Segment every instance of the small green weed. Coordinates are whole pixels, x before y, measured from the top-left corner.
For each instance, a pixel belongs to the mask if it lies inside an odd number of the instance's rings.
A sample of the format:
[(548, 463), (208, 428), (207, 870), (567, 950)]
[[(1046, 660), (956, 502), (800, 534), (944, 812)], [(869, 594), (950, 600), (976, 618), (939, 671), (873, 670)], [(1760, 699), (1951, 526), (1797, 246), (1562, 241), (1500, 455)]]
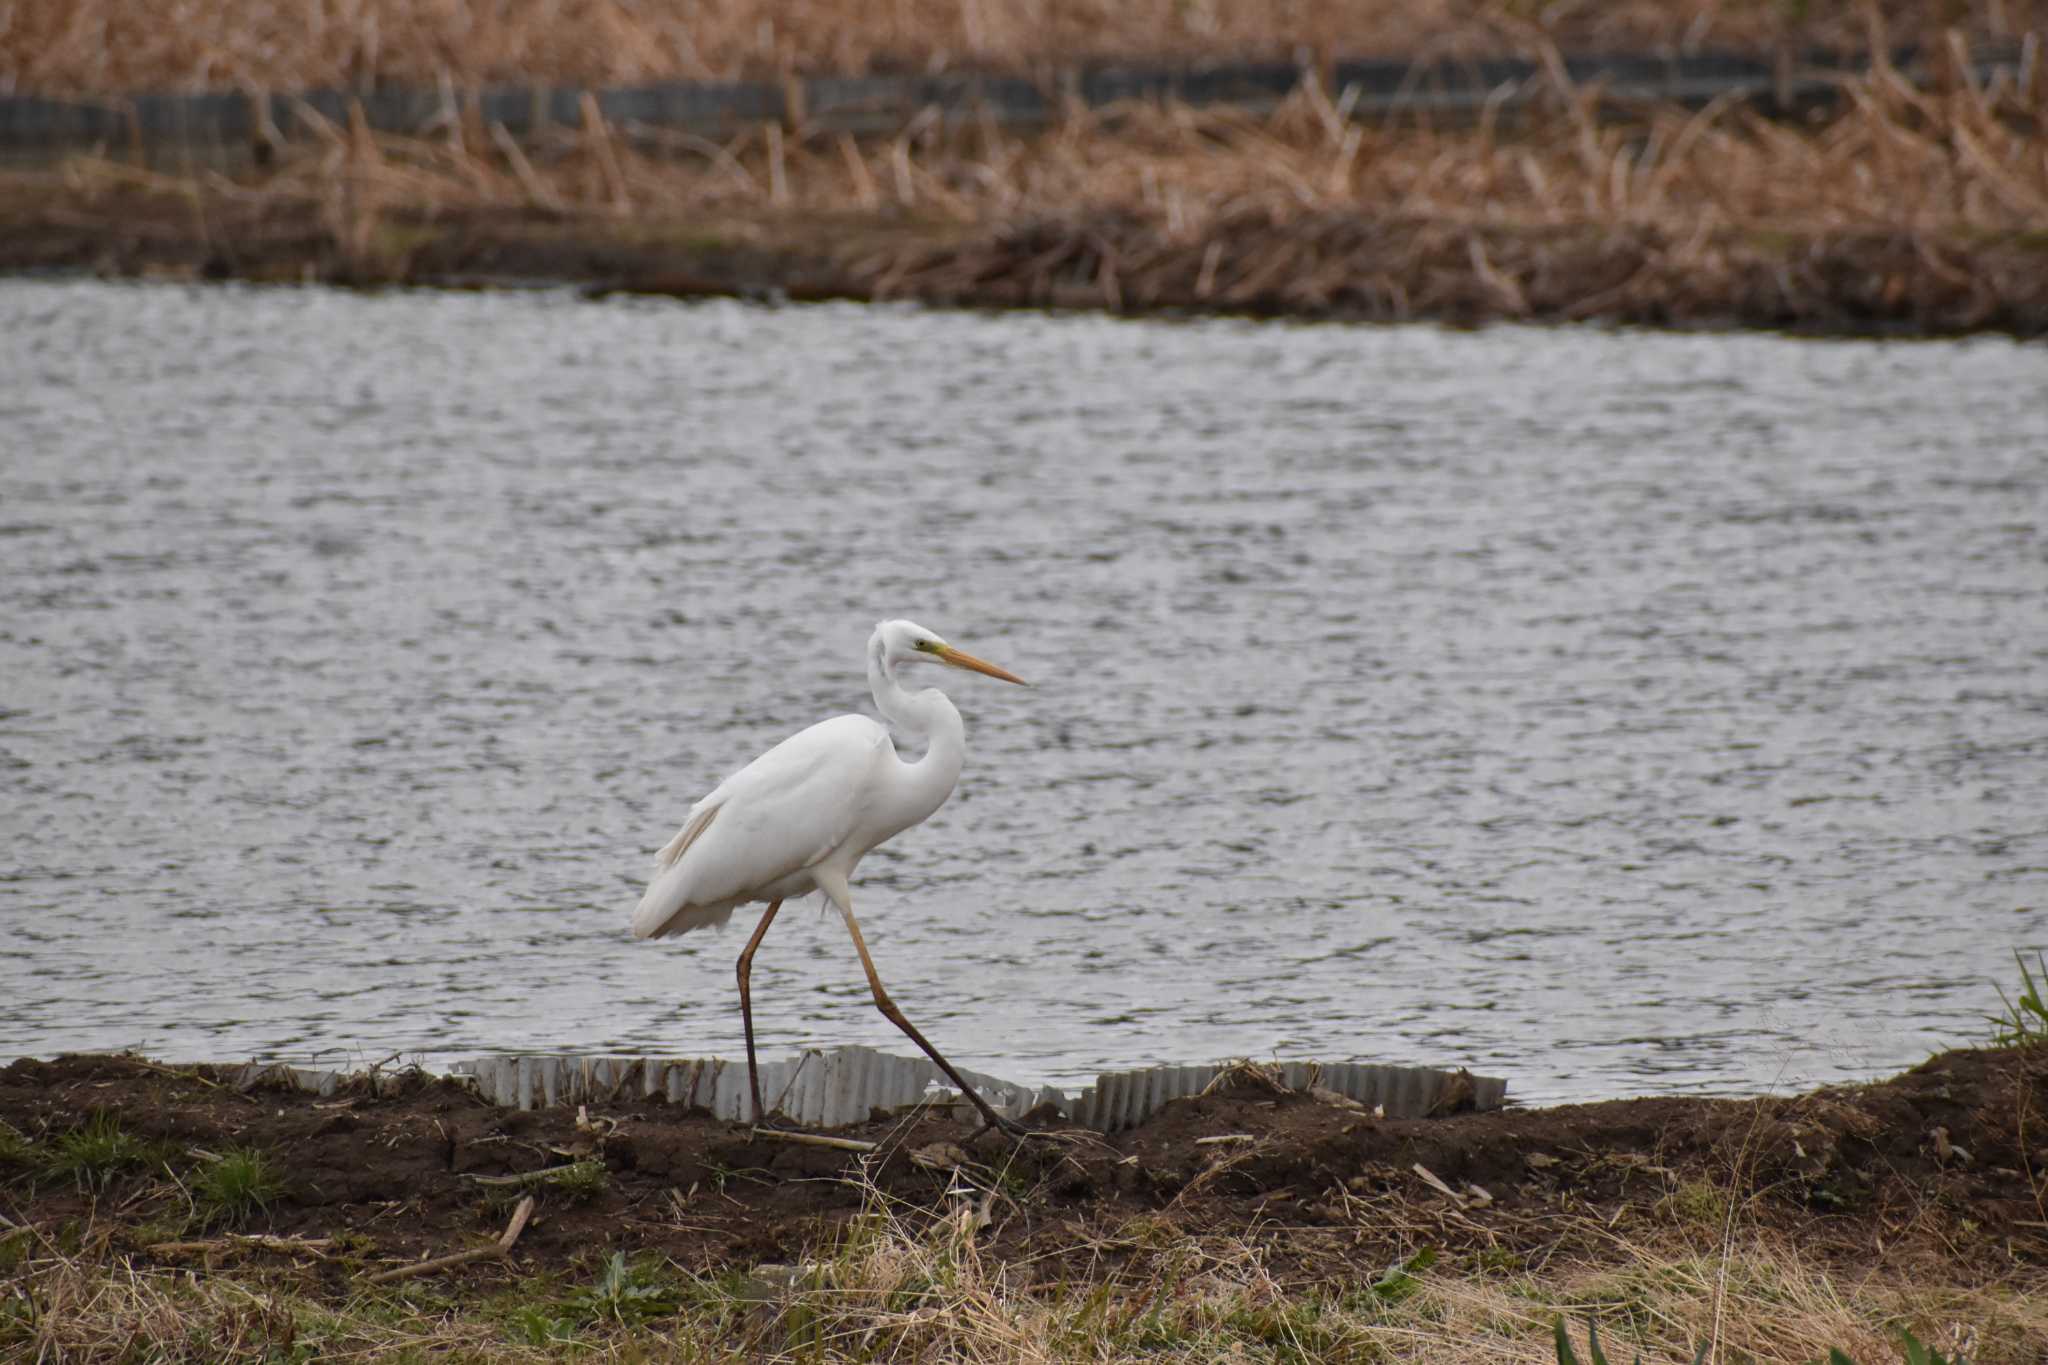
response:
[(56, 1139), (42, 1163), (42, 1171), (49, 1176), (74, 1180), (80, 1188), (94, 1192), (103, 1191), (120, 1172), (148, 1164), (153, 1154), (147, 1145), (121, 1128), (111, 1114), (95, 1113), (84, 1125)]
[[(1563, 1317), (1555, 1320), (1554, 1335), (1558, 1365), (1580, 1365)], [(1588, 1317), (1588, 1365), (1611, 1365), (1598, 1340), (1597, 1321)], [(1702, 1342), (1691, 1365), (1704, 1365), (1709, 1351), (1709, 1343)], [(1643, 1365), (1639, 1354), (1635, 1359), (1635, 1365)]]
[[(1946, 1358), (1936, 1349), (1921, 1342), (1909, 1331), (1901, 1330), (1900, 1339), (1904, 1365), (1969, 1365), (1962, 1357)], [(1555, 1320), (1554, 1337), (1558, 1365), (1581, 1365), (1563, 1317)], [(1587, 1344), (1588, 1352), (1587, 1365), (1611, 1365), (1598, 1340), (1597, 1323), (1589, 1317)], [(1825, 1365), (1859, 1365), (1855, 1360), (1839, 1348), (1829, 1350)], [(1691, 1365), (1704, 1365), (1709, 1351), (1709, 1343), (1701, 1343)], [(1635, 1359), (1635, 1365), (1643, 1365), (1639, 1354)]]
[(27, 1137), (5, 1123), (0, 1123), (0, 1170), (26, 1168), (38, 1164), (38, 1155), (34, 1146)]
[(561, 1169), (547, 1182), (577, 1202), (585, 1202), (605, 1193), (611, 1187), (608, 1168), (600, 1161), (582, 1161)]
[(602, 1160), (585, 1160), (535, 1171), (511, 1178), (494, 1178), (481, 1188), (481, 1207), (486, 1214), (494, 1217), (503, 1215), (531, 1193), (541, 1190), (560, 1192), (576, 1203), (585, 1203), (612, 1188), (609, 1172)]
[(1951, 1358), (1943, 1356), (1939, 1350), (1920, 1341), (1909, 1331), (1901, 1329), (1900, 1343), (1904, 1356), (1904, 1365), (1968, 1365), (1961, 1356)]
[(218, 1159), (206, 1163), (195, 1175), (191, 1185), (195, 1199), (209, 1220), (240, 1222), (260, 1209), (267, 1210), (271, 1202), (283, 1193), (284, 1183), (275, 1166), (263, 1152), (254, 1148), (242, 1147), (228, 1149)]
[(15, 1227), (0, 1230), (0, 1277), (11, 1275), (27, 1257), (34, 1244), (27, 1228)]
[(147, 1248), (161, 1243), (181, 1240), (203, 1226), (191, 1204), (187, 1202), (180, 1207), (167, 1207), (156, 1216), (137, 1223), (124, 1240), (130, 1245), (139, 1248)]
[(2015, 949), (2014, 956), (2021, 975), (2021, 988), (2016, 999), (2007, 997), (2002, 987), (1995, 986), (2006, 1009), (2002, 1015), (1988, 1017), (1993, 1029), (1993, 1043), (1998, 1046), (2028, 1046), (2048, 1044), (2048, 1002), (2044, 1002), (2042, 990), (2048, 983), (2048, 956), (2037, 950), (2036, 966), (2040, 971), (2039, 980), (2028, 967), (2021, 952)]
[(681, 1301), (680, 1289), (657, 1267), (631, 1264), (623, 1252), (612, 1253), (594, 1285), (577, 1291), (561, 1302), (562, 1321), (581, 1326), (604, 1321), (631, 1328), (652, 1318), (676, 1313)]
[[(1899, 1335), (1904, 1365), (1968, 1365), (1967, 1360), (1960, 1356), (1951, 1358), (1945, 1356), (1937, 1349), (1922, 1342), (1909, 1330), (1901, 1329)], [(1825, 1365), (1859, 1365), (1854, 1359), (1838, 1348), (1830, 1349)]]
[[(1357, 1359), (1365, 1345), (1361, 1324), (1314, 1296), (1299, 1299), (1240, 1305), (1225, 1313), (1218, 1324), (1226, 1341), (1241, 1348), (1246, 1345), (1271, 1353), (1271, 1359), (1291, 1365), (1306, 1365), (1338, 1359)], [(1171, 1337), (1145, 1344), (1155, 1349), (1180, 1345)]]
[(1522, 1271), (1527, 1263), (1522, 1255), (1500, 1247), (1485, 1247), (1474, 1253), (1470, 1260), (1470, 1269), (1477, 1274), (1509, 1274)]
[(1421, 1288), (1420, 1275), (1436, 1262), (1438, 1254), (1434, 1247), (1425, 1246), (1403, 1259), (1393, 1263), (1371, 1287), (1372, 1294), (1383, 1304), (1396, 1304), (1411, 1296)]
[(513, 1310), (506, 1321), (509, 1333), (517, 1340), (534, 1347), (543, 1347), (575, 1341), (576, 1325), (556, 1315), (550, 1305), (529, 1304)]
[(1729, 1195), (1724, 1189), (1706, 1180), (1691, 1180), (1683, 1183), (1668, 1197), (1667, 1204), (1674, 1217), (1682, 1222), (1719, 1228), (1726, 1220), (1729, 1212)]

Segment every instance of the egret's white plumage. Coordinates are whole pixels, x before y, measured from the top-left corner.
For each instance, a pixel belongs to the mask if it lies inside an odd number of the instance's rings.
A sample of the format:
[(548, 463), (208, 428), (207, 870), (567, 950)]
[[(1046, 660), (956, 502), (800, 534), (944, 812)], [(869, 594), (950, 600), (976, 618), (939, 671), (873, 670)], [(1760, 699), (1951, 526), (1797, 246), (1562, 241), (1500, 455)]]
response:
[(877, 820), (886, 803), (894, 768), (904, 767), (885, 728), (866, 716), (844, 715), (821, 722), (787, 739), (728, 778), (693, 807), (681, 831), (657, 854), (657, 871), (635, 913), (632, 926), (636, 938), (660, 937), (726, 924), (734, 908), (747, 902), (792, 898), (816, 889), (818, 869), (837, 856), (839, 874), (849, 877), (861, 854), (915, 820), (887, 829), (861, 847), (852, 836)]
[(854, 939), (878, 1006), (926, 1051), (996, 1123), (997, 1118), (888, 1000), (852, 916), (850, 878), (866, 852), (931, 815), (953, 792), (964, 761), (964, 725), (956, 708), (938, 688), (906, 690), (897, 669), (916, 663), (941, 663), (1017, 683), (1023, 680), (951, 647), (933, 632), (900, 618), (878, 624), (867, 645), (869, 684), (881, 715), (925, 751), (913, 762), (900, 757), (887, 727), (863, 715), (843, 715), (811, 726), (774, 747), (731, 776), (693, 806), (680, 831), (657, 855), (657, 870), (631, 921), (635, 937), (655, 938), (726, 923), (737, 906), (758, 900), (770, 906), (740, 958), (738, 970), (751, 1080), (755, 1073), (748, 980), (751, 958), (782, 900), (820, 889), (841, 913)]

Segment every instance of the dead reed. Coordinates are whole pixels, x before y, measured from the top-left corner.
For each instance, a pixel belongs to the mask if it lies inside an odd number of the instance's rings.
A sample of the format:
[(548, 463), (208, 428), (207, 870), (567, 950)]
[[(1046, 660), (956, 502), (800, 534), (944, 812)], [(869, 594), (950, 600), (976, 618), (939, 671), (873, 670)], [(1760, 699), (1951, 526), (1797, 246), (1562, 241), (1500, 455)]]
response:
[(991, 233), (872, 263), (887, 292), (1119, 307), (1196, 306), (1394, 318), (1416, 316), (1691, 319), (1730, 314), (1779, 321), (1909, 318), (1956, 327), (1980, 326), (2014, 303), (2039, 315), (2048, 215), (2048, 107), (2041, 84), (1988, 91), (1959, 80), (1943, 91), (1917, 88), (1887, 66), (1844, 84), (1844, 112), (1814, 131), (1773, 123), (1730, 103), (1609, 124), (1593, 117), (1593, 95), (1561, 88), (1558, 108), (1515, 131), (1370, 127), (1347, 121), (1313, 85), (1268, 119), (1219, 111), (1121, 111), (1080, 119), (1031, 144), (1009, 144), (899, 176), (906, 200), (924, 183), (943, 210), (965, 214), (994, 199), (1004, 223)]
[(248, 178), (164, 176), (98, 157), (68, 163), (57, 192), (73, 222), (128, 209), (138, 194), (178, 202), (211, 239), (248, 245), (268, 233), (313, 234), (325, 243), (322, 273), (349, 280), (408, 279), (439, 263), (450, 223), (493, 214), (580, 225), (592, 237), (654, 242), (710, 234), (809, 256), (831, 293), (985, 303), (1236, 310), (1381, 318), (1592, 318), (2041, 331), (2048, 313), (2048, 79), (1972, 84), (1959, 38), (1945, 76), (1918, 86), (1889, 66), (1843, 83), (1839, 112), (1814, 128), (1773, 123), (1734, 103), (1597, 118), (1599, 93), (1557, 84), (1548, 106), (1467, 129), (1354, 121), (1312, 82), (1270, 114), (1141, 105), (1070, 113), (1035, 135), (928, 111), (892, 137), (857, 140), (845, 134), (765, 124), (717, 142), (667, 129), (608, 126), (586, 100), (583, 123), (527, 148), (467, 117), (424, 137), (393, 137), (308, 116), (315, 133)]
[(1860, 5), (1794, 4), (1781, 0), (1400, 0), (1282, 0), (1256, 5), (1207, 0), (605, 0), (131, 0), (17, 0), (0, 8), (0, 93), (92, 94), (221, 89), (289, 90), (518, 83), (591, 86), (661, 80), (988, 67), (1022, 70), (1089, 59), (1213, 61), (1292, 60), (1300, 54), (1434, 56), (1522, 52), (1543, 41), (1581, 50), (1862, 50), (1874, 16), (1898, 43), (1932, 46), (1953, 26), (1973, 42), (2006, 42), (2048, 26), (2048, 0), (1868, 0)]

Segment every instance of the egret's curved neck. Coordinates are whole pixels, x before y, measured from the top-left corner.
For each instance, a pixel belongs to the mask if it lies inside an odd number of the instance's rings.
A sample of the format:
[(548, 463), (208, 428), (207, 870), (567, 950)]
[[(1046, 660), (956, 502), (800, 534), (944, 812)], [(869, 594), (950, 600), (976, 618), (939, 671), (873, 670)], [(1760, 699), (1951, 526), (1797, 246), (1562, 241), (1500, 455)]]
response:
[(875, 702), (882, 715), (909, 738), (925, 745), (923, 757), (903, 766), (912, 789), (904, 794), (914, 804), (930, 803), (916, 818), (921, 819), (945, 801), (957, 781), (964, 759), (964, 725), (957, 709), (939, 688), (929, 688), (912, 691), (904, 687), (886, 657), (880, 636), (869, 641), (868, 676)]

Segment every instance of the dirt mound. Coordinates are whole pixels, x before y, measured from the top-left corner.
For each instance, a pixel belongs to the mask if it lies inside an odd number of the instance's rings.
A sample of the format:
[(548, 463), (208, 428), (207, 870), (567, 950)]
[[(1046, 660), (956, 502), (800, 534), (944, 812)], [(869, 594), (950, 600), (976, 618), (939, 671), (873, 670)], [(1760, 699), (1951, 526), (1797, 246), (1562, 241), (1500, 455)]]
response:
[[(0, 1118), (19, 1135), (4, 1195), (11, 1218), (46, 1228), (95, 1221), (137, 1252), (161, 1242), (168, 1194), (149, 1194), (144, 1164), (96, 1183), (35, 1173), (34, 1159), (101, 1116), (144, 1141), (158, 1170), (187, 1171), (230, 1148), (255, 1147), (273, 1156), (284, 1187), (245, 1231), (354, 1239), (357, 1269), (467, 1247), (504, 1226), (509, 1192), (534, 1191), (540, 1208), (516, 1249), (526, 1268), (585, 1266), (607, 1250), (657, 1251), (694, 1270), (793, 1261), (825, 1244), (879, 1192), (898, 1208), (940, 1210), (965, 1170), (986, 1176), (987, 1247), (1038, 1277), (1104, 1273), (1100, 1246), (1141, 1220), (1265, 1239), (1281, 1271), (1310, 1278), (1373, 1269), (1423, 1244), (1539, 1259), (1566, 1250), (1598, 1254), (1598, 1227), (1627, 1214), (1676, 1223), (1744, 1223), (1794, 1236), (1809, 1254), (1845, 1262), (1938, 1260), (1946, 1278), (1977, 1282), (2048, 1266), (2048, 1180), (2032, 1135), (2048, 1129), (2048, 1050), (1949, 1052), (1886, 1082), (1759, 1100), (1652, 1099), (1400, 1121), (1257, 1080), (1170, 1105), (1141, 1127), (1109, 1137), (1073, 1130), (1012, 1145), (944, 1114), (878, 1118), (837, 1135), (876, 1146), (872, 1153), (803, 1144), (651, 1101), (529, 1113), (490, 1108), (454, 1082), (414, 1075), (379, 1095), (369, 1085), (324, 1099), (292, 1091), (236, 1089), (225, 1072), (98, 1055), (20, 1061), (0, 1072)], [(577, 1163), (602, 1176), (574, 1186), (484, 1182)]]

